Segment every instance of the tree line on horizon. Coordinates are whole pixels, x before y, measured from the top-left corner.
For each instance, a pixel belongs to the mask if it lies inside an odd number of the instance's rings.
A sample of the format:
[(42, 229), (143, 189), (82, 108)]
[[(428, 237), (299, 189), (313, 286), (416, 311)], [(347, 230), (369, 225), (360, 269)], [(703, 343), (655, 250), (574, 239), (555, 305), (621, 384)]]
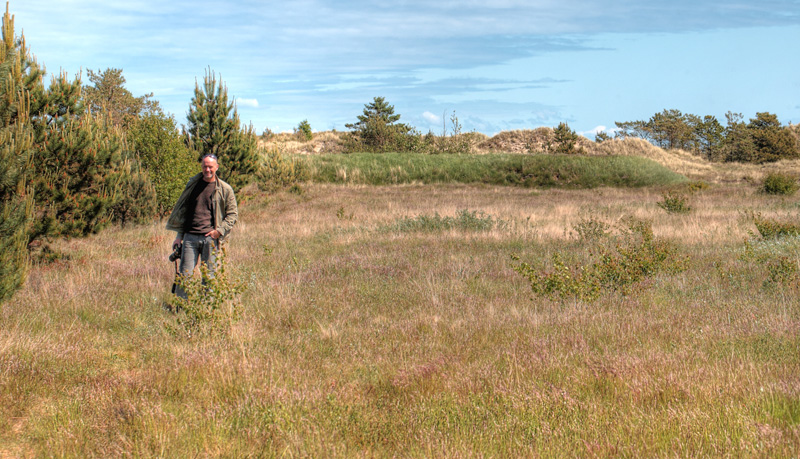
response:
[[(800, 158), (800, 126), (795, 125), (783, 126), (776, 115), (768, 112), (760, 112), (746, 123), (741, 113), (726, 112), (726, 126), (722, 125), (716, 117), (708, 115), (702, 117), (692, 114), (685, 114), (675, 109), (667, 109), (655, 114), (648, 121), (640, 120), (615, 123), (617, 127), (616, 136), (641, 138), (665, 149), (681, 149), (691, 151), (711, 161), (726, 162), (761, 163)], [(603, 142), (611, 137), (605, 133), (600, 133), (597, 140)]]

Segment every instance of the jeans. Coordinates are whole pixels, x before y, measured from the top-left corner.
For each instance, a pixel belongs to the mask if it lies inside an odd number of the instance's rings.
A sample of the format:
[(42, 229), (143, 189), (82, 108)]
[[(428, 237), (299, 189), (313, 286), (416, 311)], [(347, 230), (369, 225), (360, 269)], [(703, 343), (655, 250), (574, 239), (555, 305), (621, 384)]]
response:
[[(209, 276), (213, 277), (215, 267), (216, 251), (219, 245), (219, 241), (208, 236), (186, 233), (183, 238), (181, 258), (180, 259), (179, 271), (182, 276), (187, 277), (192, 275), (198, 262), (198, 258), (207, 265)], [(175, 294), (184, 299), (188, 297), (180, 285), (176, 287)]]

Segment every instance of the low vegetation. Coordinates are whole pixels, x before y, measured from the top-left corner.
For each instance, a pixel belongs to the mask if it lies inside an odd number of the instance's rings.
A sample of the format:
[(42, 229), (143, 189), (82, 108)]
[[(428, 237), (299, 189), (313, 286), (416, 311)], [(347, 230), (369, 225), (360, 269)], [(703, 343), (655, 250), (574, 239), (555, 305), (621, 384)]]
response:
[[(71, 258), (34, 266), (22, 291), (2, 305), (0, 362), (0, 452), (5, 456), (154, 456), (563, 456), (796, 456), (800, 450), (800, 407), (797, 388), (800, 240), (795, 235), (764, 239), (742, 212), (751, 210), (776, 219), (795, 210), (792, 202), (760, 193), (755, 185), (718, 185), (695, 194), (691, 217), (672, 217), (657, 206), (660, 191), (646, 188), (575, 190), (437, 184), (375, 187), (308, 184), (302, 196), (285, 192), (254, 197), (241, 206), (242, 220), (229, 241), (230, 276), (243, 284), (239, 320), (231, 321), (225, 333), (185, 335), (171, 331), (181, 318), (163, 307), (175, 272), (166, 259), (170, 236), (159, 225), (107, 230), (87, 238), (59, 241), (56, 247)], [(536, 294), (527, 278), (514, 271), (511, 254), (550, 274), (556, 253), (569, 269), (598, 264), (598, 289), (590, 300), (576, 295)]]
[[(665, 110), (648, 121), (618, 123), (623, 139), (600, 135), (596, 143), (578, 135), (566, 124), (494, 135), (464, 133), (454, 111), (439, 135), (406, 125), (385, 98), (375, 97), (345, 132), (314, 132), (306, 119), (291, 133), (264, 132), (259, 143), (253, 127), (242, 125), (225, 87), (210, 68), (195, 89), (184, 131), (148, 94), (136, 97), (125, 89), (121, 68), (89, 73), (89, 84), (57, 74), (49, 86), (6, 12), (0, 50), (0, 204), (0, 457), (184, 456), (421, 457), (658, 456), (797, 457), (800, 452), (800, 333), (800, 220), (794, 199), (800, 167), (798, 126), (782, 126), (775, 115), (760, 112), (748, 122), (731, 113), (724, 128), (714, 119)], [(219, 156), (222, 176), (239, 190), (240, 218), (214, 277), (207, 272), (180, 281), (190, 296), (185, 302), (170, 295), (175, 268), (165, 260), (172, 237), (155, 219), (169, 210), (203, 153)]]
[(687, 179), (650, 160), (639, 157), (625, 157), (562, 155), (466, 155), (450, 156), (401, 153), (380, 154), (318, 155), (306, 157), (311, 178), (315, 182), (379, 185), (411, 183), (476, 183), (530, 187), (592, 188), (604, 186), (634, 187), (651, 186), (664, 186), (683, 182)]

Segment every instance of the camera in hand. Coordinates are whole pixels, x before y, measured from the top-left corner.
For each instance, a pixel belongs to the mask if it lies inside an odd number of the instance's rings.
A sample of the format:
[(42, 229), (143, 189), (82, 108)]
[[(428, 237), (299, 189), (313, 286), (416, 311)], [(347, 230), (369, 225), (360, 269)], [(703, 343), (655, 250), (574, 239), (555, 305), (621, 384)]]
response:
[(174, 262), (179, 259), (181, 258), (181, 253), (182, 247), (180, 244), (177, 244), (173, 245), (173, 251), (169, 256), (169, 260), (170, 262)]

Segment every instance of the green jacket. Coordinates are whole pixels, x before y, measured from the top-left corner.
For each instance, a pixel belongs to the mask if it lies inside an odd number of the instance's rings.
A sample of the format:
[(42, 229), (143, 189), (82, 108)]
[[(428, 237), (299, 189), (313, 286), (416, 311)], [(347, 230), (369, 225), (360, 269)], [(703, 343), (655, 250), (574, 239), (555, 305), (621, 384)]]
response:
[[(213, 220), (212, 225), (221, 235), (219, 240), (223, 241), (231, 231), (238, 218), (238, 209), (236, 200), (233, 189), (230, 185), (216, 177), (216, 184), (215, 191), (212, 197), (212, 216)], [(178, 237), (182, 238), (184, 234), (184, 224), (186, 212), (186, 202), (190, 194), (191, 190), (198, 181), (202, 179), (202, 173), (199, 173), (190, 179), (178, 200), (166, 224), (166, 230), (177, 231)]]

